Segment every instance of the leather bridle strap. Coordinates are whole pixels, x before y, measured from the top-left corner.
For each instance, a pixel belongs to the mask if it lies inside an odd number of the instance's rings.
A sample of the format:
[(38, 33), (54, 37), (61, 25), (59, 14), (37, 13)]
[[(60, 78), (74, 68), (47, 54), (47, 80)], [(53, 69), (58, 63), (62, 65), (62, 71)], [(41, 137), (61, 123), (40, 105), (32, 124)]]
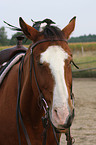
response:
[[(33, 52), (32, 53), (32, 57), (31, 61), (32, 59), (33, 68), (35, 79), (36, 84), (38, 89), (39, 95), (42, 103), (40, 104), (43, 106), (40, 106), (44, 109), (45, 113), (45, 115), (46, 116), (42, 117), (43, 129), (44, 127), (43, 134), (43, 140), (42, 145), (46, 145), (47, 135), (48, 121), (49, 119), (50, 121), (49, 112), (49, 107), (42, 92), (40, 89), (37, 79), (35, 69), (34, 63), (34, 59)], [(56, 135), (56, 133), (54, 128), (52, 125), (53, 132), (56, 142), (57, 145), (59, 145), (59, 140), (57, 140)], [(45, 104), (45, 108), (44, 106)]]
[(71, 145), (74, 144), (75, 140), (72, 136), (71, 138), (70, 129), (70, 127), (67, 133), (65, 133), (66, 137), (67, 145)]
[[(48, 114), (47, 117), (49, 117), (48, 110), (49, 112), (49, 108), (46, 101), (44, 96), (41, 90), (40, 89), (37, 79), (35, 69), (34, 60), (34, 56), (33, 51), (36, 46), (42, 43), (47, 42), (52, 42), (59, 41), (63, 41), (67, 43), (68, 43), (66, 39), (44, 39), (40, 40), (33, 44), (30, 49), (31, 50), (30, 63), (30, 77), (32, 81), (31, 72), (32, 74), (32, 67), (33, 65), (33, 69), (35, 80), (38, 90), (41, 101), (41, 104), (45, 112), (45, 117), (47, 113)], [(46, 108), (43, 106), (46, 105)]]
[(68, 43), (67, 39), (44, 39), (40, 40), (33, 44), (30, 49), (32, 49), (33, 50), (37, 45), (45, 42), (49, 42), (62, 41)]
[[(45, 99), (44, 95), (43, 95), (41, 90), (40, 89), (37, 79), (35, 70), (34, 59), (33, 51), (34, 49), (38, 44), (50, 41), (52, 42), (57, 41), (65, 41), (67, 44), (67, 40), (63, 39), (58, 40), (58, 39), (51, 40), (47, 39), (48, 40), (44, 39), (40, 41), (39, 41), (32, 45), (31, 49), (30, 47), (31, 51), (31, 58), (30, 58), (32, 65), (31, 63), (30, 72), (30, 77), (31, 75), (32, 66), (33, 66), (33, 70), (36, 84), (38, 89), (39, 95), (42, 103), (41, 104), (45, 112), (45, 117), (42, 117), (42, 121), (44, 129), (43, 134), (43, 140), (42, 145), (46, 145), (47, 135), (47, 130), (48, 122), (48, 118), (50, 121), (49, 112), (49, 108)], [(56, 142), (57, 145), (59, 145), (59, 140), (57, 139), (55, 130), (53, 126), (52, 125), (53, 132)], [(43, 104), (44, 104), (44, 102), (47, 107), (45, 108)]]
[(31, 143), (26, 129), (23, 121), (20, 109), (20, 102), (21, 88), (21, 77), (23, 66), (24, 57), (23, 57), (19, 66), (18, 79), (18, 92), (17, 101), (16, 114), (17, 127), (17, 131), (18, 135), (19, 145), (21, 145), (20, 132), (20, 131), (19, 127), (20, 129), (19, 124), (19, 116), (20, 118), (21, 124), (26, 140), (28, 145), (31, 145)]
[[(40, 41), (39, 41), (32, 45), (31, 50), (31, 58), (32, 62), (30, 70), (32, 70), (32, 67), (33, 65), (33, 69), (36, 83), (37, 85), (38, 91), (40, 95), (41, 99), (42, 102), (43, 100), (43, 103), (47, 104), (46, 100), (45, 101), (44, 95), (43, 95), (41, 90), (40, 89), (37, 79), (35, 70), (34, 59), (33, 51), (36, 46), (41, 43), (51, 41), (51, 42), (54, 41), (66, 41), (64, 42), (68, 43), (67, 40), (63, 39), (59, 40), (58, 39), (52, 40), (48, 40), (44, 39)], [(47, 133), (48, 117), (50, 121), (49, 113), (49, 109), (48, 105), (46, 105), (47, 107), (46, 106), (47, 110), (46, 112), (46, 108), (45, 110), (44, 108), (45, 113), (45, 117), (42, 117), (43, 124), (44, 130), (44, 136), (42, 145), (46, 145)], [(69, 130), (66, 134), (65, 133), (66, 137), (67, 145), (71, 145), (75, 142), (72, 142), (72, 138), (73, 139), (70, 134), (70, 127)], [(59, 145), (59, 139), (57, 139), (56, 134), (56, 132), (53, 125), (52, 126), (53, 132), (56, 142), (57, 145)], [(74, 97), (72, 91), (72, 85), (71, 87), (71, 98), (73, 101), (73, 106), (74, 104)], [(75, 63), (72, 64), (77, 68), (79, 67), (73, 64), (75, 64)], [(42, 107), (44, 107), (43, 105)]]
[[(19, 145), (21, 145), (20, 135), (19, 122), (19, 116), (20, 118), (21, 124), (26, 140), (28, 145), (32, 145), (31, 144), (26, 128), (25, 128), (21, 113), (20, 108), (20, 103), (21, 87), (21, 75), (23, 66), (23, 62), (22, 61), (24, 61), (24, 56), (22, 60), (19, 67), (18, 78), (18, 90), (17, 103), (16, 114), (17, 128), (19, 143)], [(48, 110), (49, 108), (45, 99), (42, 93), (38, 84), (35, 71), (34, 60), (33, 51), (36, 46), (41, 43), (47, 42), (51, 41), (49, 42), (59, 41), (63, 41), (67, 43), (68, 43), (66, 39), (59, 39), (61, 40), (57, 39), (51, 39), (53, 40), (49, 39), (42, 39), (44, 40), (40, 40), (33, 44), (30, 49), (31, 49), (31, 58), (30, 56), (32, 63), (31, 61), (30, 72), (31, 75), (32, 67), (33, 64), (33, 69), (35, 78), (39, 93), (41, 97), (41, 101), (43, 102), (43, 107), (44, 105), (46, 106), (45, 109), (45, 119), (44, 117), (45, 124), (43, 125), (47, 126), (47, 122), (46, 120), (48, 119), (49, 115), (49, 110)], [(45, 140), (43, 141), (43, 145), (47, 144), (46, 143), (46, 137), (45, 135)], [(59, 144), (58, 142), (57, 145)], [(44, 110), (44, 107), (43, 108)]]

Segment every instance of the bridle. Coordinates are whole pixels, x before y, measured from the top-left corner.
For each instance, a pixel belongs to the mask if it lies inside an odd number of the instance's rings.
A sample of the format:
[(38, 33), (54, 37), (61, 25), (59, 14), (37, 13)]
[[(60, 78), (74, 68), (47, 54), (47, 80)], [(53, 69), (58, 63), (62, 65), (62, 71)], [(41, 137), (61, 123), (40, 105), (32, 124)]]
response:
[[(40, 40), (33, 44), (30, 49), (31, 50), (30, 57), (30, 78), (31, 76), (32, 67), (33, 65), (33, 69), (35, 80), (38, 90), (41, 102), (41, 106), (43, 109), (45, 113), (45, 115), (46, 116), (42, 117), (42, 121), (44, 129), (43, 136), (43, 141), (42, 145), (46, 145), (47, 132), (48, 124), (49, 120), (51, 123), (49, 115), (49, 107), (41, 90), (40, 89), (37, 79), (35, 69), (34, 60), (34, 56), (33, 51), (36, 46), (42, 43), (47, 42), (63, 41), (67, 43), (68, 43), (66, 39), (42, 39), (44, 40)], [(23, 57), (19, 66), (18, 79), (18, 92), (17, 101), (16, 114), (17, 128), (19, 143), (19, 145), (21, 145), (20, 133), (19, 124), (19, 119), (20, 117), (21, 124), (26, 140), (28, 145), (31, 145), (31, 143), (26, 129), (23, 121), (22, 116), (20, 109), (20, 103), (21, 87), (21, 77), (23, 69), (23, 67), (24, 57)], [(72, 145), (73, 143), (72, 138), (70, 134), (70, 127), (68, 133), (65, 133), (67, 142), (67, 145)], [(59, 140), (57, 138), (56, 134), (57, 132), (55, 130), (53, 124), (52, 126), (54, 135), (57, 145), (59, 145)], [(74, 100), (72, 94), (72, 87), (71, 90), (71, 96), (74, 103)]]

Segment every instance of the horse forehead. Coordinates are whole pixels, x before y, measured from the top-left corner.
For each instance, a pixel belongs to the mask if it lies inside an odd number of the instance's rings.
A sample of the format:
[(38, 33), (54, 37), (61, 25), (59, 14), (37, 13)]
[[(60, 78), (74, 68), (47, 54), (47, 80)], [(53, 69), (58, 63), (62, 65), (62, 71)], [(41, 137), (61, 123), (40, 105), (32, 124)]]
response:
[(57, 45), (53, 46), (49, 46), (46, 50), (45, 52), (41, 53), (40, 58), (40, 62), (42, 63), (47, 62), (45, 63), (49, 63), (50, 67), (51, 67), (56, 70), (58, 70), (61, 66), (62, 68), (62, 64), (64, 67), (64, 62), (67, 58), (68, 60), (68, 53), (64, 51), (64, 49), (60, 46)]
[(49, 67), (51, 71), (51, 73), (53, 77), (55, 82), (53, 92), (53, 101), (54, 106), (60, 107), (61, 106), (65, 106), (63, 105), (67, 102), (68, 96), (68, 92), (66, 84), (65, 73), (65, 68), (64, 70), (65, 66), (64, 68), (65, 64), (65, 60), (68, 59), (68, 55), (69, 56), (67, 52), (65, 52), (63, 48), (60, 46), (49, 46), (46, 50), (45, 52), (41, 53), (40, 60), (41, 63), (45, 63), (44, 62), (49, 64)]

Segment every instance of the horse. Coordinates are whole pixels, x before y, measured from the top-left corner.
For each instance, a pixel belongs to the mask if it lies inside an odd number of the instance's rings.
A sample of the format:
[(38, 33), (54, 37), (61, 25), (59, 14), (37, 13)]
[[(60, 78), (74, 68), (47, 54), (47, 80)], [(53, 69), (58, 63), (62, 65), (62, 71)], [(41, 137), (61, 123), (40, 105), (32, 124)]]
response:
[[(37, 30), (29, 25), (20, 17), (19, 20), (21, 29), (28, 39), (32, 40), (32, 43), (26, 52), (26, 53), (10, 70), (7, 74), (0, 86), (0, 145), (25, 145), (29, 144), (36, 145), (41, 145), (42, 143), (48, 145), (54, 145), (59, 144), (61, 134), (64, 133), (66, 135), (70, 134), (70, 128), (74, 118), (74, 107), (72, 95), (72, 80), (71, 61), (73, 63), (72, 54), (67, 41), (69, 37), (73, 31), (75, 27), (75, 23), (76, 17), (72, 18), (67, 26), (61, 30), (61, 29), (53, 25), (49, 24), (46, 25), (41, 32)], [(67, 145), (72, 144), (72, 138), (69, 136), (67, 136)], [(71, 138), (71, 143), (69, 142)]]

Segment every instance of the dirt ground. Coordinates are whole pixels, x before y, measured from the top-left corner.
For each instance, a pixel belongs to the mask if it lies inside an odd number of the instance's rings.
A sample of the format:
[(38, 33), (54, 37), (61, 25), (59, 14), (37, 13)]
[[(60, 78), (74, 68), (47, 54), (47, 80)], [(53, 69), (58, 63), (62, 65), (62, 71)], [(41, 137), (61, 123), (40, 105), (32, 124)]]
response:
[[(83, 78), (81, 79), (74, 79), (73, 82), (73, 90), (75, 97), (75, 118), (71, 128), (71, 133), (74, 138), (75, 138), (75, 142), (74, 145), (96, 145), (96, 78), (88, 78), (88, 79)], [(65, 135), (62, 135), (61, 140), (61, 144), (59, 145), (66, 145), (65, 139)]]

